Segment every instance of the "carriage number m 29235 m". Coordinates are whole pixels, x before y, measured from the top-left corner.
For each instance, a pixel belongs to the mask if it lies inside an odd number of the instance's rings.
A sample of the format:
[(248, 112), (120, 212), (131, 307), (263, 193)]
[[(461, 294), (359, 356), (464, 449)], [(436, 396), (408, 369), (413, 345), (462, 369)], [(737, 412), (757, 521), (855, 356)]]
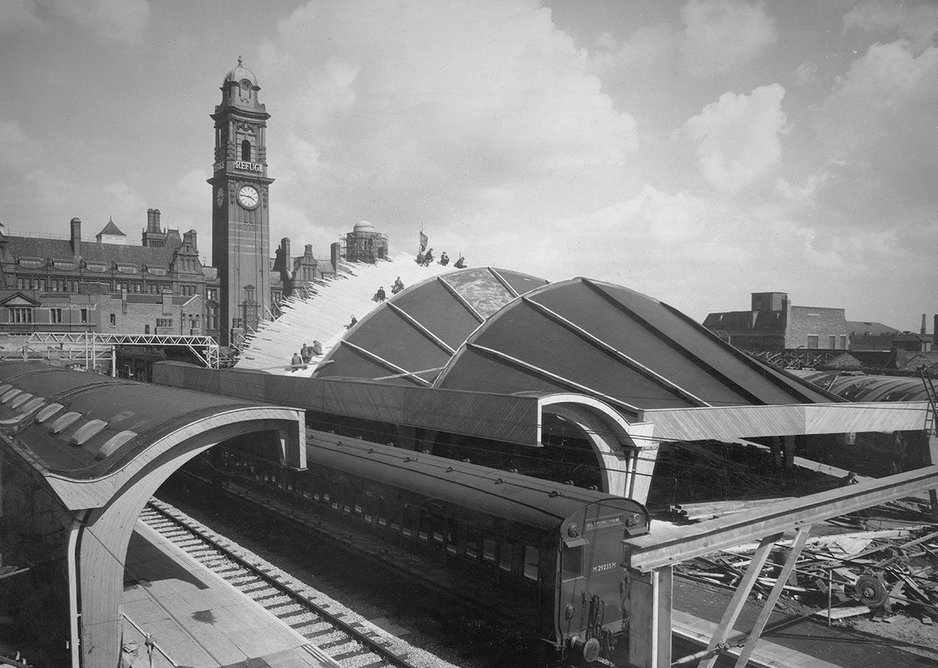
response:
[(594, 566), (591, 570), (595, 573), (601, 572), (613, 569), (616, 567), (616, 562), (613, 562)]

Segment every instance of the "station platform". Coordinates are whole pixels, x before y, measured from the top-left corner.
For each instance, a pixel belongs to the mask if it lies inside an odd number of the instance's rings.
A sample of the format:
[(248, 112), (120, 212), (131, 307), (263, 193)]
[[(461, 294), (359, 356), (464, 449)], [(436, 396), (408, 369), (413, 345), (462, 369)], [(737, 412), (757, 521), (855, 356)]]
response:
[[(124, 616), (122, 620), (123, 647), (121, 668), (130, 668), (184, 666), (194, 668), (338, 668), (338, 664), (298, 633), (284, 624), (268, 611), (161, 537), (139, 520), (128, 549), (121, 609)], [(155, 643), (151, 664), (145, 633)]]

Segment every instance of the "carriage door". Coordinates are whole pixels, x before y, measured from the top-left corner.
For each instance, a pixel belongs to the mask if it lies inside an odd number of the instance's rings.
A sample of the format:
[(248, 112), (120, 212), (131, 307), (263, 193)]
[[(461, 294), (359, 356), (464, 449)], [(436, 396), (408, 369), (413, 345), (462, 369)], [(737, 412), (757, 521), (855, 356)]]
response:
[(564, 636), (577, 635), (581, 638), (598, 638), (605, 648), (612, 643), (612, 635), (621, 632), (623, 615), (621, 600), (623, 582), (622, 545), (624, 534), (624, 518), (620, 509), (594, 502), (565, 520), (562, 526), (561, 571), (561, 604), (558, 608), (559, 626)]

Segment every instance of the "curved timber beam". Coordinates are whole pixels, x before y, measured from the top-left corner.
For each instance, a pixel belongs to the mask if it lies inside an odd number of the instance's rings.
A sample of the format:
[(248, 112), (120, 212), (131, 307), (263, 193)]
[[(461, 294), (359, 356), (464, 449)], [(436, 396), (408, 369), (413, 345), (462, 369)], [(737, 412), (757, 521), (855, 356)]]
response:
[(120, 473), (94, 483), (110, 489), (109, 499), (104, 506), (87, 511), (75, 522), (69, 557), (77, 585), (74, 593), (73, 609), (80, 615), (81, 628), (72, 630), (81, 636), (73, 638), (73, 646), (80, 655), (72, 665), (93, 666), (117, 666), (119, 661), (120, 611), (127, 548), (137, 520), (144, 506), (161, 485), (190, 459), (219, 443), (236, 436), (262, 431), (274, 431), (282, 445), (291, 451), (303, 450), (305, 431), (300, 411), (269, 407), (251, 407), (225, 411), (187, 424), (155, 441)]
[(652, 439), (653, 427), (652, 423), (629, 423), (615, 410), (607, 404), (591, 397), (577, 394), (554, 394), (539, 398), (540, 418), (537, 437), (540, 442), (544, 414), (553, 414), (577, 425), (583, 432), (592, 447), (601, 471), (603, 492), (630, 498), (644, 504), (647, 498), (658, 450), (658, 444)]

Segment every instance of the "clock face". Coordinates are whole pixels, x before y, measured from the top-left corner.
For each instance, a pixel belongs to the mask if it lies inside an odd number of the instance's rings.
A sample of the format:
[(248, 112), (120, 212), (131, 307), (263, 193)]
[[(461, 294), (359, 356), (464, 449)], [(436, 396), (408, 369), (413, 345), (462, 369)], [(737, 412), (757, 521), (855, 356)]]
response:
[(252, 209), (256, 208), (259, 202), (259, 195), (257, 190), (251, 186), (243, 186), (238, 193), (238, 201), (241, 206), (247, 209)]

